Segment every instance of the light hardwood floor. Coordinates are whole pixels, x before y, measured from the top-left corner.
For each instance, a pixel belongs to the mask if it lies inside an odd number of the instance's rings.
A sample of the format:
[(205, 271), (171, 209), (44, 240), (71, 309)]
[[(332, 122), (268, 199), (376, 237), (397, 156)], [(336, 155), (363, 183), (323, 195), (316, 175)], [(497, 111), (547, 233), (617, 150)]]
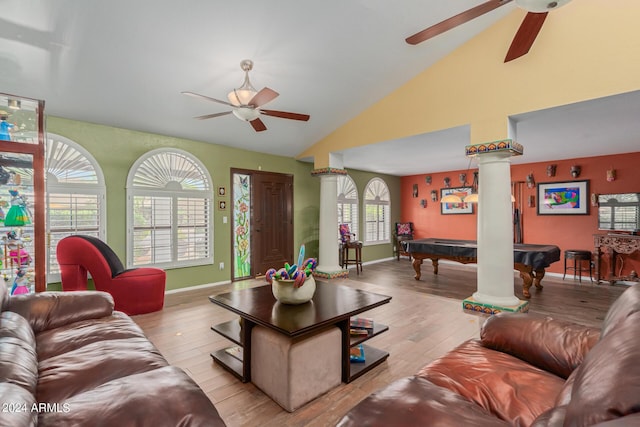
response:
[[(200, 386), (213, 402), (228, 426), (332, 426), (352, 407), (369, 394), (398, 378), (414, 374), (423, 366), (469, 338), (477, 337), (484, 317), (463, 312), (460, 301), (475, 292), (476, 271), (473, 267), (441, 263), (439, 276), (433, 276), (431, 267), (424, 263), (422, 281), (415, 281), (409, 259), (365, 265), (363, 274), (357, 275), (352, 269), (349, 279), (337, 279), (332, 282), (392, 296), (390, 303), (370, 311), (367, 315), (389, 326), (389, 331), (372, 339), (371, 344), (391, 353), (386, 362), (351, 383), (341, 385), (292, 413), (286, 412), (250, 383), (244, 384), (211, 360), (210, 352), (231, 345), (228, 341), (210, 330), (211, 325), (236, 318), (234, 314), (210, 303), (207, 298), (211, 294), (226, 292), (231, 289), (262, 285), (262, 280), (252, 280), (176, 294), (167, 295), (163, 311), (133, 317), (170, 363), (183, 368)], [(543, 290), (533, 290), (530, 311), (589, 325), (599, 326), (610, 304), (624, 290), (624, 286), (593, 285), (586, 279), (580, 284), (570, 279), (564, 281), (554, 277), (545, 277)], [(522, 296), (521, 281), (517, 277), (515, 287), (516, 295)]]

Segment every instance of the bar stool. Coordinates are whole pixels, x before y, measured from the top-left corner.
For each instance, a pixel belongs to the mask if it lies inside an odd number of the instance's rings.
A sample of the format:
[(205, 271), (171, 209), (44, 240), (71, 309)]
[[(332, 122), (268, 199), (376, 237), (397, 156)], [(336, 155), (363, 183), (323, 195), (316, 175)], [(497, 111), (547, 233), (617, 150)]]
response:
[[(591, 257), (591, 252), (586, 250), (581, 250), (569, 249), (565, 250), (564, 263), (564, 269), (563, 280), (564, 280), (567, 270), (574, 270), (574, 281), (576, 278), (576, 274), (578, 274), (580, 283), (581, 282), (582, 272), (587, 272), (587, 267), (583, 268), (583, 261), (588, 261), (588, 269), (591, 282), (593, 282), (592, 274)], [(573, 259), (573, 267), (567, 267), (567, 259)]]
[[(357, 274), (362, 273), (362, 247), (363, 245), (361, 241), (348, 241), (341, 243), (341, 252), (342, 268), (348, 268), (348, 265), (355, 265)], [(354, 249), (354, 258), (350, 258), (349, 253), (349, 249)]]

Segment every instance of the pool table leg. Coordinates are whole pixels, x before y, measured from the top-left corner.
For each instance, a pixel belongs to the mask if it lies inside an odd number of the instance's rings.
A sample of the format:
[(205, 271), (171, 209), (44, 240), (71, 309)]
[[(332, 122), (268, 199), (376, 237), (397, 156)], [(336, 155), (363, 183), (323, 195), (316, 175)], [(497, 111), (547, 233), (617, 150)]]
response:
[(533, 283), (533, 278), (531, 272), (520, 271), (520, 276), (523, 280), (523, 294), (525, 298), (530, 298), (531, 296), (530, 292), (529, 290)]
[(544, 278), (545, 274), (545, 270), (543, 269), (537, 269), (532, 273), (534, 277), (534, 281), (533, 283), (538, 289), (542, 289), (543, 287), (541, 284), (541, 280)]
[(545, 274), (545, 269), (537, 269), (535, 270), (531, 267), (520, 264), (516, 264), (515, 267), (520, 273), (520, 276), (523, 280), (523, 294), (525, 298), (531, 298), (530, 289), (533, 284), (537, 289), (542, 289), (541, 281)]
[(423, 261), (422, 259), (416, 258), (414, 256), (412, 263), (412, 265), (416, 273), (414, 277), (416, 281), (417, 280), (420, 280), (421, 274), (421, 265)]

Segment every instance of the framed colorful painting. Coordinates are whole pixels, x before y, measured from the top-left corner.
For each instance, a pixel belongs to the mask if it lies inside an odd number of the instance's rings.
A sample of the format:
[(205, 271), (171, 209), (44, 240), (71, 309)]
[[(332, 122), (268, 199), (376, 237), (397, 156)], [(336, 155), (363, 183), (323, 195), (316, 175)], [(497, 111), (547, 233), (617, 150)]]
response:
[[(473, 203), (457, 202), (444, 202), (440, 204), (441, 206), (441, 214), (469, 214), (473, 213)], [(453, 195), (457, 196), (462, 200), (473, 191), (471, 187), (458, 187), (456, 188), (441, 188), (440, 190), (441, 202), (446, 195)]]
[(589, 215), (589, 180), (582, 181), (557, 182), (549, 183), (538, 183), (537, 187), (538, 199), (538, 204), (537, 215)]

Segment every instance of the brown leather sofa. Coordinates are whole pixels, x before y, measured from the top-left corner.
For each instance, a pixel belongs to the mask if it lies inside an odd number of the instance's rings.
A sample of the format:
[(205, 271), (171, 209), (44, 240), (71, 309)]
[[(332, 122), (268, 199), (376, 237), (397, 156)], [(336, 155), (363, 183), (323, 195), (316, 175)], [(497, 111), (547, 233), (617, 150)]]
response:
[(480, 339), (468, 341), (423, 368), (414, 376), (398, 380), (367, 397), (347, 413), (339, 422), (338, 426), (461, 426), (526, 426), (543, 427), (560, 426), (571, 427), (586, 426), (617, 427), (640, 426), (640, 284), (636, 284), (625, 291), (611, 307), (600, 330), (531, 314), (499, 314), (488, 318), (482, 328)]
[(113, 298), (108, 293), (87, 291), (68, 292), (46, 292), (38, 294), (9, 296), (5, 284), (0, 281), (0, 426), (14, 427), (33, 426), (224, 426), (225, 424), (209, 399), (190, 377), (179, 368), (170, 366), (137, 325), (125, 314), (114, 310)]

